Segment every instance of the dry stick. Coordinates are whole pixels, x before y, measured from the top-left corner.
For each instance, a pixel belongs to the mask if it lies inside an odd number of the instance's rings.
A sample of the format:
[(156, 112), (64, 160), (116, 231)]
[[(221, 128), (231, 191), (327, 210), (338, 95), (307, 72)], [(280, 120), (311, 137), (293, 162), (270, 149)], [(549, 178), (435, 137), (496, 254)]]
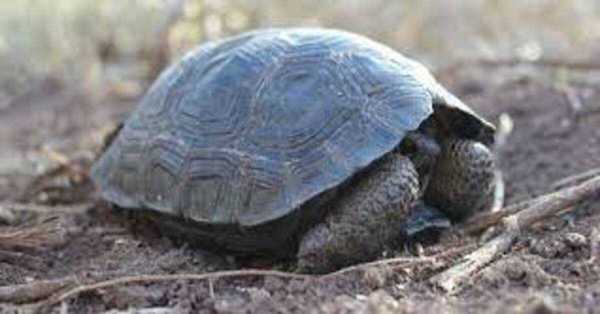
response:
[(103, 281), (96, 283), (77, 287), (58, 296), (49, 300), (45, 305), (53, 305), (80, 294), (91, 291), (110, 287), (118, 285), (176, 280), (208, 280), (211, 297), (214, 297), (213, 285), (215, 280), (230, 277), (255, 276), (272, 276), (293, 279), (304, 279), (319, 280), (341, 275), (352, 271), (361, 270), (376, 266), (404, 263), (404, 266), (421, 263), (437, 261), (441, 257), (461, 252), (469, 247), (465, 246), (452, 251), (443, 252), (433, 256), (414, 258), (394, 258), (352, 266), (340, 270), (336, 272), (321, 276), (304, 274), (296, 274), (278, 271), (260, 270), (245, 270), (225, 271), (200, 274), (183, 274), (161, 275), (147, 275), (124, 277)]
[[(499, 211), (477, 215), (465, 223), (465, 232), (472, 234), (480, 232), (491, 226), (498, 224), (503, 218), (517, 213), (526, 208), (533, 208), (540, 204), (545, 204), (556, 200), (560, 200), (563, 209), (573, 205), (577, 203), (583, 199), (588, 198), (599, 192), (600, 180), (600, 176), (598, 176), (576, 186), (562, 189), (555, 192), (543, 195), (536, 198), (509, 206)], [(565, 195), (571, 196), (567, 199)]]
[(293, 279), (313, 279), (318, 277), (311, 275), (296, 274), (278, 271), (260, 270), (248, 269), (250, 270), (240, 270), (224, 271), (201, 274), (181, 274), (159, 275), (145, 275), (124, 277), (108, 280), (86, 285), (79, 286), (50, 299), (42, 305), (53, 305), (83, 293), (105, 288), (121, 285), (137, 283), (145, 283), (166, 281), (179, 280), (213, 280), (230, 277), (255, 276), (269, 276)]
[[(498, 125), (495, 134), (495, 139), (493, 149), (497, 158), (496, 163), (498, 164), (499, 160), (499, 156), (498, 152), (503, 148), (514, 128), (514, 122), (508, 113), (503, 113), (499, 116)], [(494, 172), (495, 188), (491, 212), (495, 212), (503, 208), (505, 197), (505, 186), (501, 170), (496, 169)]]
[(520, 212), (511, 215), (503, 219), (505, 231), (497, 237), (487, 243), (477, 250), (464, 257), (454, 266), (430, 279), (432, 283), (449, 293), (454, 291), (458, 287), (471, 278), (473, 274), (492, 261), (499, 255), (508, 250), (521, 231), (523, 229), (537, 222), (555, 215), (557, 213), (585, 199), (600, 193), (600, 176), (574, 187), (565, 189), (551, 194)]
[(10, 227), (0, 228), (0, 248), (9, 249), (20, 248), (37, 249), (49, 246), (64, 244), (65, 238), (65, 231), (56, 217), (50, 217), (42, 221), (26, 225), (15, 227)]
[(400, 257), (384, 259), (376, 261), (355, 265), (347, 267), (331, 273), (319, 276), (319, 280), (321, 280), (335, 277), (352, 272), (362, 270), (366, 270), (373, 267), (392, 266), (393, 268), (397, 267), (406, 267), (418, 264), (429, 263), (435, 263), (441, 258), (461, 253), (471, 248), (471, 245), (466, 245), (447, 250), (443, 252), (431, 256), (413, 257)]
[(41, 153), (48, 157), (51, 160), (55, 162), (66, 169), (72, 174), (78, 176), (79, 179), (89, 177), (88, 171), (73, 163), (71, 159), (67, 156), (63, 154), (46, 146), (42, 146)]
[(40, 281), (36, 281), (29, 283), (18, 285), (0, 287), (0, 302), (7, 302), (16, 304), (33, 302), (50, 297), (53, 294), (77, 282), (74, 278), (65, 278), (67, 279)]
[(433, 263), (437, 260), (437, 256), (426, 256), (424, 257), (402, 257), (386, 259), (367, 263), (352, 266), (344, 268), (334, 272), (320, 276), (319, 279), (326, 279), (340, 276), (341, 275), (356, 271), (370, 269), (368, 268), (387, 266), (399, 264), (405, 267), (414, 264), (429, 263)]
[(57, 237), (60, 237), (62, 231), (56, 220), (51, 218), (37, 224), (26, 226), (14, 227), (0, 228), (0, 248), (40, 248), (45, 245), (49, 245), (61, 240)]
[(532, 199), (513, 204), (495, 212), (486, 212), (472, 217), (462, 224), (463, 228), (463, 232), (473, 235), (483, 232), (488, 228), (498, 224), (506, 217), (515, 214), (532, 205), (547, 199), (549, 195), (543, 195)]
[(595, 176), (600, 175), (600, 168), (593, 168), (582, 173), (567, 177), (557, 181), (550, 186), (554, 189), (556, 189), (564, 187), (573, 183), (583, 181)]

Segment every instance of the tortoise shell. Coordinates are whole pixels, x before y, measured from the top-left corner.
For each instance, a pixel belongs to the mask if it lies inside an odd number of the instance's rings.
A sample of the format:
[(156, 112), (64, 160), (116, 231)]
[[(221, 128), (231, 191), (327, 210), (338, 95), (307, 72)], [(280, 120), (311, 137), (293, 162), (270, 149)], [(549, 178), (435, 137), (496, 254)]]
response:
[(272, 29), (250, 32), (228, 39), (201, 45), (163, 72), (151, 87), (108, 149), (93, 167), (92, 176), (100, 188), (105, 199), (121, 207), (149, 209), (203, 223), (254, 226), (272, 221), (299, 209), (302, 204), (339, 185), (399, 145), (407, 132), (415, 129), (434, 112), (434, 104), (457, 112), (476, 128), (489, 130), (493, 127), (439, 85), (424, 67), (387, 47), (355, 34), (329, 29)]

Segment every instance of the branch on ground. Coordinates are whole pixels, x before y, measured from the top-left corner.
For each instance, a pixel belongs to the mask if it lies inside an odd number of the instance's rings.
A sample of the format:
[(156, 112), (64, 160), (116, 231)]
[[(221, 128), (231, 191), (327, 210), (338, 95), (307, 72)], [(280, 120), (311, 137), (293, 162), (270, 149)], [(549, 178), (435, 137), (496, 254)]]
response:
[(519, 213), (521, 219), (525, 219), (524, 221), (520, 221), (520, 225), (528, 226), (532, 217), (526, 216), (526, 213), (521, 213), (525, 208), (527, 213), (531, 213), (533, 209), (541, 212), (544, 208), (551, 209), (552, 213), (554, 208), (564, 209), (574, 205), (584, 200), (600, 194), (600, 175), (573, 187), (569, 187), (529, 200), (506, 207), (504, 209), (475, 216), (464, 224), (466, 233), (475, 234), (501, 222), (505, 217)]

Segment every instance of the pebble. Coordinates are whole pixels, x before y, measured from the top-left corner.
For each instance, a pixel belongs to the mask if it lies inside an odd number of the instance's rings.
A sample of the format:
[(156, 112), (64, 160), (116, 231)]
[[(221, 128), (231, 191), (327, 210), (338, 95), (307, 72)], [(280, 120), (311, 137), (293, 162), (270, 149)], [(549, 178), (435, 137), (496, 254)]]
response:
[(574, 248), (580, 248), (587, 245), (587, 238), (583, 235), (578, 233), (572, 232), (570, 233), (566, 233), (564, 236), (564, 241), (569, 247)]

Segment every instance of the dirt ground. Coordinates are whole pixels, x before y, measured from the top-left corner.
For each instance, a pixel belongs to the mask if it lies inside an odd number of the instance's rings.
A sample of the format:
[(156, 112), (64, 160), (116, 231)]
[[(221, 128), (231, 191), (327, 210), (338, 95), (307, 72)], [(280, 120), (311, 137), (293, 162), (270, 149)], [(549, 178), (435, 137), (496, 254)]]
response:
[[(364, 313), (411, 313), (415, 312), (468, 313), (482, 312), (491, 313), (600, 313), (600, 257), (593, 259), (591, 255), (598, 250), (591, 234), (600, 227), (600, 196), (567, 214), (539, 224), (523, 234), (509, 252), (481, 271), (454, 295), (447, 295), (428, 284), (427, 279), (450, 265), (460, 254), (447, 255), (435, 262), (412, 266), (383, 266), (354, 271), (320, 280), (251, 275), (211, 280), (171, 280), (112, 286), (80, 294), (49, 308), (54, 313), (143, 313)], [(52, 213), (56, 218), (50, 222), (59, 227), (53, 236), (60, 239), (41, 248), (32, 249), (16, 244), (8, 248), (0, 244), (0, 249), (22, 254), (20, 260), (0, 259), (0, 287), (47, 279), (76, 278), (76, 283), (87, 283), (125, 276), (152, 274), (196, 274), (249, 267), (257, 264), (241, 264), (230, 257), (211, 254), (162, 237), (150, 227), (142, 227), (100, 205), (92, 205), (94, 190), (85, 179), (85, 172), (111, 126), (136, 104), (133, 98), (124, 99), (111, 94), (100, 99), (90, 100), (52, 80), (46, 80), (0, 110), (0, 200), (50, 204), (67, 213)], [(584, 114), (576, 114), (564, 91), (534, 78), (520, 77), (493, 83), (483, 78), (493, 70), (487, 69), (480, 72), (456, 74), (445, 80), (446, 84), (477, 111), (494, 122), (504, 112), (513, 120), (514, 130), (498, 154), (506, 185), (506, 203), (512, 203), (551, 191), (559, 180), (600, 166), (600, 88), (584, 83), (569, 85), (581, 102)], [(430, 256), (458, 247), (472, 248), (478, 239), (446, 239), (441, 243), (425, 248), (421, 255)], [(3, 304), (0, 309), (10, 312), (27, 309), (27, 305)], [(401, 256), (419, 260), (404, 250), (387, 253), (386, 258)], [(288, 264), (262, 265), (266, 269), (290, 270)], [(75, 212), (72, 205), (81, 205), (88, 210)]]

